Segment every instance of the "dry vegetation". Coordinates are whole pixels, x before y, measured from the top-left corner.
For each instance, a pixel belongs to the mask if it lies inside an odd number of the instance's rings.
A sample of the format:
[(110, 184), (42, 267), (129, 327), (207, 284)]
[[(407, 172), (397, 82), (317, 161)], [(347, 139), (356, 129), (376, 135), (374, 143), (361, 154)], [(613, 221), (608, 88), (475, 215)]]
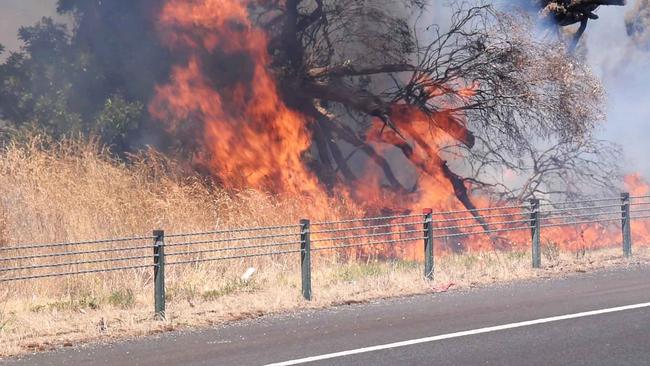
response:
[[(436, 279), (432, 282), (423, 280), (421, 263), (403, 259), (381, 260), (371, 257), (360, 260), (321, 256), (315, 258), (313, 277), (314, 301), (301, 300), (297, 254), (267, 258), (255, 258), (175, 267), (167, 272), (167, 321), (153, 320), (153, 290), (151, 269), (0, 284), (0, 357), (92, 340), (103, 340), (148, 334), (190, 326), (205, 326), (242, 318), (295, 309), (313, 308), (385, 297), (441, 291), (520, 279), (558, 275), (610, 265), (637, 263), (650, 257), (650, 250), (638, 248), (632, 261), (620, 259), (620, 249), (603, 249), (579, 254), (562, 252), (554, 245), (544, 245), (544, 270), (530, 270), (530, 253), (521, 251), (451, 254), (437, 258)], [(182, 169), (151, 151), (131, 158), (130, 164), (119, 162), (93, 141), (72, 140), (54, 142), (42, 137), (32, 136), (21, 141), (8, 144), (0, 154), (0, 245), (36, 242), (56, 242), (148, 234), (155, 228), (181, 232), (227, 227), (285, 224), (295, 222), (306, 212), (315, 220), (359, 214), (349, 203), (333, 201), (326, 207), (295, 198), (275, 198), (255, 192), (229, 193), (212, 186), (199, 177), (182, 174)], [(249, 281), (240, 280), (241, 274), (251, 265), (258, 270)]]

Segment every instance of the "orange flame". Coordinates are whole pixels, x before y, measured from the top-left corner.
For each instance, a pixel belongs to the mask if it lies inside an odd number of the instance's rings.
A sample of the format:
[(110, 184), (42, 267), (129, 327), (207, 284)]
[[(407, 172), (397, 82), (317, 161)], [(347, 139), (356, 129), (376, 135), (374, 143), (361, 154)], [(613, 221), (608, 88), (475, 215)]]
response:
[[(156, 87), (156, 94), (149, 107), (151, 115), (167, 123), (173, 133), (193, 128), (188, 124), (199, 122), (202, 129), (199, 141), (202, 145), (196, 159), (203, 164), (228, 188), (252, 188), (284, 194), (297, 194), (326, 200), (328, 195), (305, 163), (305, 155), (309, 153), (311, 141), (309, 121), (299, 113), (288, 108), (280, 96), (271, 70), (267, 35), (251, 22), (247, 8), (254, 0), (167, 0), (159, 17), (160, 32), (170, 48), (187, 55), (186, 60), (173, 68), (169, 83)], [(407, 141), (376, 119), (367, 135), (367, 142), (379, 153), (402, 149), (410, 154), (410, 161), (419, 173), (416, 192), (408, 193), (382, 189), (386, 177), (381, 169), (371, 162), (365, 164), (358, 179), (364, 183), (351, 188), (342, 186), (334, 188), (337, 193), (364, 203), (371, 213), (387, 207), (397, 212), (415, 212), (424, 207), (432, 207), (436, 212), (465, 209), (456, 197), (454, 188), (443, 172), (444, 162), (438, 158), (438, 149), (465, 137), (464, 122), (444, 111), (430, 116), (412, 106), (396, 105), (391, 112), (391, 119), (415, 141)], [(467, 212), (465, 216), (469, 221), (440, 222), (437, 229), (457, 225), (470, 227), (440, 230), (440, 233), (474, 233), (470, 236), (446, 239), (446, 248), (464, 247), (475, 249), (489, 249), (502, 246), (526, 248), (530, 245), (530, 231), (524, 230), (489, 235), (481, 232), (486, 227), (523, 227), (525, 223), (499, 224), (505, 222), (522, 220), (521, 208), (490, 212), (497, 217), (485, 219), (481, 225)], [(582, 246), (606, 246), (620, 241), (620, 232), (611, 226), (586, 225), (543, 229), (543, 237), (564, 248), (578, 249)], [(638, 175), (631, 175), (625, 179), (633, 195), (646, 195), (650, 190)], [(422, 250), (412, 245), (398, 245), (391, 247), (397, 255), (407, 258), (422, 258)], [(650, 236), (649, 226), (636, 221), (633, 225), (633, 233), (647, 243)], [(456, 87), (457, 97), (469, 99), (476, 95), (479, 85)], [(431, 96), (444, 98), (449, 89), (430, 87), (425, 91)], [(230, 60), (228, 66), (208, 64), (215, 53)], [(489, 207), (492, 203), (489, 197), (472, 197), (476, 207)], [(417, 138), (427, 138), (424, 143)]]
[[(173, 69), (170, 83), (157, 88), (155, 97), (150, 105), (150, 111), (153, 116), (169, 123), (172, 130), (181, 129), (188, 119), (199, 118), (203, 124), (203, 154), (196, 157), (207, 164), (212, 172), (217, 175), (225, 186), (235, 188), (248, 187), (277, 192), (307, 193), (320, 191), (317, 181), (304, 165), (300, 156), (309, 149), (311, 140), (304, 117), (289, 109), (280, 99), (273, 77), (269, 74), (266, 35), (260, 30), (253, 26), (248, 18), (246, 1), (204, 0), (200, 1), (170, 0), (164, 6), (160, 19), (160, 25), (170, 46), (183, 48), (191, 54), (186, 64)], [(200, 55), (214, 53), (218, 46), (220, 51), (239, 59), (244, 63), (235, 65), (233, 70), (217, 70), (222, 74), (232, 73), (238, 74), (235, 82), (216, 88), (223, 80), (208, 80)]]

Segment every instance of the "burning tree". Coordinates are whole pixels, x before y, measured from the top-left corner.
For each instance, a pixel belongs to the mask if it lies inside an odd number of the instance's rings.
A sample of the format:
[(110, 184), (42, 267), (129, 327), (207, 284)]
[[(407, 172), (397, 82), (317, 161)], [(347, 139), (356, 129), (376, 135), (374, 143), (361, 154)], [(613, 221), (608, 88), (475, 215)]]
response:
[[(469, 195), (472, 188), (484, 188), (501, 193), (503, 198), (525, 198), (532, 195), (577, 192), (560, 186), (578, 178), (600, 188), (610, 185), (616, 148), (593, 138), (591, 133), (601, 116), (603, 89), (584, 64), (567, 53), (563, 43), (537, 40), (529, 34), (534, 24), (522, 14), (506, 15), (487, 5), (454, 4), (448, 26), (426, 23), (423, 0), (385, 1), (320, 0), (252, 1), (168, 0), (161, 12), (158, 26), (171, 50), (185, 56), (174, 68), (170, 82), (159, 87), (148, 111), (155, 117), (167, 122), (170, 130), (188, 146), (198, 143), (196, 159), (229, 186), (249, 186), (277, 192), (311, 192), (326, 189), (377, 203), (381, 207), (403, 207), (423, 201), (449, 206), (448, 197), (455, 197), (467, 209), (476, 207)], [(538, 4), (558, 17), (559, 25), (569, 24), (559, 18), (580, 14), (603, 1), (548, 1)], [(500, 183), (504, 173), (513, 177), (507, 186), (526, 181), (517, 192)]]

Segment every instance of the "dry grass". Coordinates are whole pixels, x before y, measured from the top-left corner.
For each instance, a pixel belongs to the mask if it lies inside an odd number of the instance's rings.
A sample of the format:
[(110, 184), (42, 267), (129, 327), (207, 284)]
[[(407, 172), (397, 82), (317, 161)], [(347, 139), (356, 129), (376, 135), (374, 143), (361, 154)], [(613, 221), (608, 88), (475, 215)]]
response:
[(110, 289), (97, 286), (62, 297), (52, 298), (35, 294), (31, 297), (9, 297), (5, 294), (0, 306), (0, 355), (7, 356), (94, 341), (108, 341), (121, 338), (134, 337), (190, 327), (205, 327), (240, 319), (300, 309), (311, 309), (366, 301), (380, 298), (446, 291), (533, 278), (544, 278), (594, 270), (599, 268), (650, 262), (650, 250), (644, 247), (638, 249), (633, 260), (622, 260), (619, 249), (601, 249), (577, 258), (574, 253), (559, 252), (553, 261), (545, 261), (543, 270), (530, 269), (530, 252), (494, 252), (445, 256), (438, 259), (435, 281), (423, 280), (421, 264), (407, 261), (371, 261), (359, 263), (318, 263), (313, 274), (314, 301), (308, 302), (300, 298), (300, 282), (297, 269), (286, 266), (260, 271), (248, 282), (241, 281), (235, 273), (225, 278), (215, 278), (215, 272), (198, 268), (187, 272), (183, 280), (175, 282), (168, 290), (167, 320), (163, 322), (153, 320), (152, 286), (132, 287), (117, 284)]
[[(314, 308), (378, 298), (440, 291), (535, 277), (558, 275), (606, 266), (631, 263), (620, 258), (620, 249), (600, 249), (577, 256), (547, 244), (543, 252), (545, 269), (534, 272), (530, 267), (530, 253), (521, 251), (450, 254), (437, 258), (436, 277), (432, 282), (423, 279), (421, 263), (401, 259), (379, 260), (372, 256), (342, 258), (331, 255), (315, 256), (313, 266), (313, 302), (301, 300), (297, 254), (171, 267), (167, 274), (167, 320), (163, 322), (153, 320), (153, 290), (151, 269), (0, 284), (0, 357), (94, 340), (105, 340), (149, 334), (182, 327), (211, 325), (242, 318), (297, 309)], [(182, 169), (151, 151), (132, 158), (129, 164), (119, 162), (94, 142), (75, 140), (56, 142), (33, 135), (23, 142), (10, 144), (0, 152), (0, 245), (36, 242), (58, 242), (148, 234), (155, 228), (164, 228), (169, 232), (200, 231), (217, 227), (276, 225), (297, 222), (305, 211), (315, 220), (359, 215), (359, 209), (346, 202), (330, 200), (325, 204), (298, 198), (278, 198), (252, 191), (226, 192), (211, 185), (199, 177), (185, 174)], [(649, 260), (650, 251), (638, 247), (634, 262)], [(250, 266), (258, 269), (250, 281), (241, 281), (240, 275)]]

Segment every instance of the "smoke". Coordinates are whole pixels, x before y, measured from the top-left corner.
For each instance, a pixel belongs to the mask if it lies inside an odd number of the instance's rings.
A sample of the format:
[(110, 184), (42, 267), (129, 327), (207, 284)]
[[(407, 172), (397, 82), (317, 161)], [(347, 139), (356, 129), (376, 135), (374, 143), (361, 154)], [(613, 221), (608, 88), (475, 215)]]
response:
[(625, 21), (627, 33), (633, 41), (635, 45), (642, 49), (650, 51), (650, 0), (637, 0), (633, 7), (626, 13)]
[[(599, 19), (590, 21), (578, 50), (581, 56), (585, 57), (595, 74), (602, 79), (607, 95), (607, 120), (598, 132), (598, 137), (614, 142), (622, 147), (625, 159), (621, 163), (624, 170), (631, 172), (638, 172), (647, 178), (650, 177), (650, 161), (647, 157), (647, 138), (650, 134), (650, 125), (647, 121), (650, 117), (650, 89), (646, 86), (650, 84), (650, 22), (650, 0), (634, 0), (623, 6), (602, 6), (596, 10)], [(508, 6), (518, 6), (532, 12), (537, 11), (538, 7), (532, 6), (535, 1), (527, 0), (492, 0), (502, 9), (509, 11)]]
[[(649, 0), (638, 0), (623, 7), (602, 7), (599, 12), (600, 19), (590, 22), (587, 32), (586, 44), (588, 49), (587, 59), (594, 71), (602, 80), (608, 95), (607, 120), (603, 128), (599, 133), (600, 137), (610, 140), (622, 146), (625, 156), (623, 168), (631, 172), (639, 172), (646, 177), (650, 177), (650, 161), (647, 157), (648, 136), (650, 136), (650, 125), (647, 121), (650, 117), (650, 91), (647, 87), (650, 83), (650, 51), (648, 44), (650, 13)], [(630, 25), (634, 30), (630, 31)]]
[[(608, 120), (599, 135), (622, 145), (626, 153), (625, 168), (632, 171), (640, 171), (650, 178), (650, 161), (646, 159), (647, 143), (644, 136), (650, 136), (650, 125), (643, 119), (650, 116), (650, 92), (647, 87), (650, 83), (650, 27), (650, 0), (637, 0), (624, 7), (602, 7), (597, 11), (600, 19), (590, 22), (586, 34), (585, 42), (589, 51), (586, 57), (594, 70), (602, 79), (608, 92)], [(125, 51), (135, 56), (133, 60), (123, 60), (118, 51), (91, 37), (93, 28), (89, 26), (85, 33), (89, 45), (97, 46), (106, 65), (115, 65), (109, 67), (111, 76), (117, 75), (124, 81), (121, 87), (128, 95), (147, 96), (153, 89), (151, 80), (158, 81), (166, 74), (165, 66), (151, 67), (153, 59), (167, 63), (166, 56), (147, 51), (149, 42), (134, 41)], [(16, 32), (20, 26), (32, 24), (43, 16), (56, 16), (56, 0), (3, 0), (0, 5), (0, 44), (4, 44), (9, 51), (17, 50), (20, 45), (16, 38)], [(432, 21), (444, 26), (448, 22), (449, 10), (445, 1), (429, 1), (428, 14), (421, 18), (419, 24), (423, 27)], [(517, 4), (531, 8), (532, 0), (490, 0), (497, 4)], [(121, 28), (128, 28), (123, 33), (144, 34), (143, 30), (131, 24), (137, 22), (126, 22)]]

